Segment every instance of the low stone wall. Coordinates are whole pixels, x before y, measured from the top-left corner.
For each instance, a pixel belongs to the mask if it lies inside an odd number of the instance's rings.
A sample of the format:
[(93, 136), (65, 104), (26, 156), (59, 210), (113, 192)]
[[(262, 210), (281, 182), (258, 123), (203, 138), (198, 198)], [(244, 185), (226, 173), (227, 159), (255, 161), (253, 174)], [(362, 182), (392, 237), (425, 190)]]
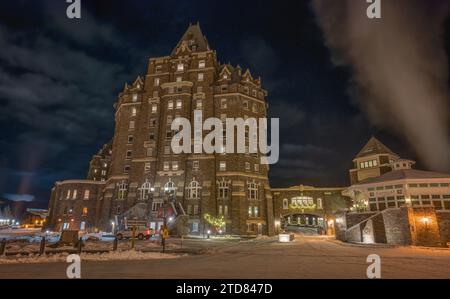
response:
[(404, 207), (400, 208), (389, 208), (377, 213), (356, 213), (345, 211), (341, 211), (336, 215), (336, 219), (339, 220), (336, 225), (336, 238), (341, 241), (363, 243), (383, 243), (397, 245), (439, 246), (445, 246), (450, 240), (450, 212), (442, 211), (436, 212), (433, 207), (415, 207), (413, 208)]
[(445, 245), (450, 242), (450, 212), (446, 211), (438, 211), (437, 213), (436, 211), (436, 216), (438, 223), (441, 238), (441, 242)]
[(384, 224), (386, 243), (390, 244), (407, 245), (411, 244), (412, 242), (410, 229), (408, 217), (408, 212), (407, 208), (401, 208), (399, 209), (388, 209), (382, 212)]

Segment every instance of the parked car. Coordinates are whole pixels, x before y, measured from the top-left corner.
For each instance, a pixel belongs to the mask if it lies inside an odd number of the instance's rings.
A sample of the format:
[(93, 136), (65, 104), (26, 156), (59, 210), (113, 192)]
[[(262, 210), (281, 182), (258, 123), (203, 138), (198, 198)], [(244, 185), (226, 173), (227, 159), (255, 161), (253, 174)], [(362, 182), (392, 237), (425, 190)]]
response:
[[(136, 227), (135, 236), (135, 237), (139, 239), (139, 240), (148, 239), (154, 235), (154, 231), (150, 228), (146, 227)], [(129, 227), (123, 230), (119, 230), (116, 234), (117, 239), (120, 240), (124, 238), (132, 238), (133, 234), (133, 230), (132, 227)]]

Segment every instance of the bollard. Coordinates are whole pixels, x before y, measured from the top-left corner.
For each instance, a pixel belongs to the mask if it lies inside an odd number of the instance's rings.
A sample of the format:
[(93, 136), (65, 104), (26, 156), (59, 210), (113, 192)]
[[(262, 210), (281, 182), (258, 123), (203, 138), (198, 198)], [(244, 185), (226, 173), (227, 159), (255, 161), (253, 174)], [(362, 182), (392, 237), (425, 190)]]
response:
[(113, 243), (113, 251), (117, 251), (118, 244), (118, 240), (117, 237), (115, 237)]
[(6, 250), (5, 251), (6, 247), (7, 242), (5, 238), (0, 242), (0, 256), (4, 255)]
[(40, 244), (40, 246), (39, 255), (43, 255), (45, 252), (45, 247), (46, 239), (45, 237), (46, 236), (42, 237)]
[(81, 237), (79, 238), (78, 247), (78, 253), (81, 254), (82, 250), (82, 244), (83, 242)]
[(132, 236), (131, 245), (131, 249), (134, 249), (135, 247), (135, 240), (136, 228), (134, 225), (132, 228)]

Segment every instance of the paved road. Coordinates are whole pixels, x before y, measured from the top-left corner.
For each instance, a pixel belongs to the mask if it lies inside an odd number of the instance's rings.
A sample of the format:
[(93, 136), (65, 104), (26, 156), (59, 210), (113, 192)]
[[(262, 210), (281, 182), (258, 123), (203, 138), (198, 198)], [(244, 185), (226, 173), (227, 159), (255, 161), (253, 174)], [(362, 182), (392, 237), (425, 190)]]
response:
[[(383, 278), (450, 278), (450, 250), (406, 247), (389, 248), (372, 246), (367, 247), (345, 244), (321, 237), (299, 236), (295, 242), (287, 244), (276, 243), (273, 239), (226, 243), (222, 246), (216, 246), (213, 253), (203, 255), (182, 257), (175, 259), (158, 260), (82, 262), (82, 278), (225, 278), (366, 278), (366, 270), (368, 265), (365, 260), (369, 254), (378, 254), (381, 258), (381, 270)], [(67, 264), (61, 263), (47, 263), (45, 264), (20, 264), (0, 265), (0, 278), (64, 278)]]

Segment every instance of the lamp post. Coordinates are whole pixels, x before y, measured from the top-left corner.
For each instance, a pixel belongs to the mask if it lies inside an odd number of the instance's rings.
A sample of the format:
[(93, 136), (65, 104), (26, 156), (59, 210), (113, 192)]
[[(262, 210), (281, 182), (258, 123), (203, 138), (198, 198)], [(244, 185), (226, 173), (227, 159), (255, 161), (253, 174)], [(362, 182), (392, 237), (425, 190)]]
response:
[(115, 235), (115, 222), (113, 221), (111, 221), (112, 229), (112, 234)]

